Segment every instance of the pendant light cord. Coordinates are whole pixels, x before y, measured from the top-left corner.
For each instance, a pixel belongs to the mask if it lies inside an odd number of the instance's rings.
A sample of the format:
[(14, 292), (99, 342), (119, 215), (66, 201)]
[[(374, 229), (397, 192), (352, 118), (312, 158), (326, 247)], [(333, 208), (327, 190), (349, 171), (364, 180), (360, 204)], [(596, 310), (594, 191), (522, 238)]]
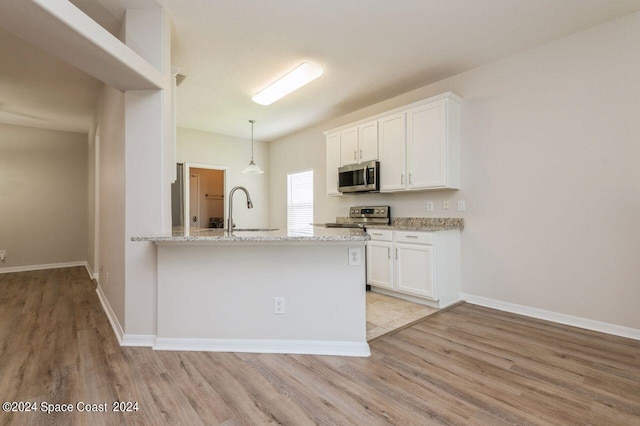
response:
[(255, 120), (248, 120), (251, 124), (251, 159), (248, 166), (241, 173), (250, 174), (262, 174), (264, 173), (259, 166), (255, 164), (254, 159), (254, 126)]
[(252, 152), (251, 161), (253, 164), (254, 158), (254, 126), (255, 120), (249, 120), (249, 121), (251, 124), (251, 150)]

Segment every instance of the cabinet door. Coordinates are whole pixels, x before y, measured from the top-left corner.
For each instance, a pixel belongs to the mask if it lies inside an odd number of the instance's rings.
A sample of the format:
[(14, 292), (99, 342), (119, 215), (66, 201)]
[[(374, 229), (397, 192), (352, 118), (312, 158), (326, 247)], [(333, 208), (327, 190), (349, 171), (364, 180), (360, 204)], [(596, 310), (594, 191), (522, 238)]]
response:
[(338, 195), (342, 194), (338, 190), (338, 169), (340, 166), (340, 134), (338, 133), (328, 134), (326, 138), (326, 191), (328, 195)]
[(359, 161), (362, 162), (378, 160), (378, 121), (373, 121), (368, 123), (358, 126), (358, 146), (359, 150), (358, 153)]
[(401, 292), (434, 299), (436, 298), (434, 287), (434, 275), (433, 246), (428, 245), (396, 243), (396, 290)]
[(341, 165), (345, 165), (358, 163), (358, 154), (357, 150), (358, 144), (358, 127), (353, 127), (340, 132), (340, 151)]
[(380, 176), (380, 188), (381, 192), (397, 191), (405, 189), (405, 144), (406, 140), (405, 113), (398, 113), (378, 120), (379, 132)]
[(408, 188), (413, 189), (439, 188), (446, 187), (447, 168), (446, 131), (446, 101), (443, 100), (414, 109), (407, 112), (407, 158)]
[(367, 254), (367, 284), (388, 289), (393, 289), (393, 270), (392, 247), (392, 243), (388, 242), (372, 241), (368, 241), (366, 246)]

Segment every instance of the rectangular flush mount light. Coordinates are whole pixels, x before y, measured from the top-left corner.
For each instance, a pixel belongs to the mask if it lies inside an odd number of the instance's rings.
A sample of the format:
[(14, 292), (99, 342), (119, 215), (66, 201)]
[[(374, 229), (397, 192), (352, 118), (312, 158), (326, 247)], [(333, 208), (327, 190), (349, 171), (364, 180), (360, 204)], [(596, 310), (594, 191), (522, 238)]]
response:
[(299, 66), (252, 97), (253, 102), (263, 105), (269, 105), (292, 92), (314, 80), (323, 74), (323, 69), (308, 63), (304, 63)]

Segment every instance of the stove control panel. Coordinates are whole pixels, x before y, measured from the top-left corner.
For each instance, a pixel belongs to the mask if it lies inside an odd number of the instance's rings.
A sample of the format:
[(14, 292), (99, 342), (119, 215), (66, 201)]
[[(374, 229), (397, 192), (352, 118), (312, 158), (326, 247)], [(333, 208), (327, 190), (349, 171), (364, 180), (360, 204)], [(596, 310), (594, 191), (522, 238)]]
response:
[(358, 206), (356, 207), (351, 207), (349, 217), (353, 219), (364, 218), (370, 218), (385, 219), (388, 221), (390, 217), (390, 206)]

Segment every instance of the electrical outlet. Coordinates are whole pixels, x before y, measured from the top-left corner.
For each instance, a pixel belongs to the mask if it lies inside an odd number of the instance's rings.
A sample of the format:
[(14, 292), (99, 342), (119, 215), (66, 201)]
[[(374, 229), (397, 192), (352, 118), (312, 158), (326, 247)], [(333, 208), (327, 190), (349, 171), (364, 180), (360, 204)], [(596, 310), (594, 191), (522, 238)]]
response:
[(285, 298), (283, 297), (274, 297), (274, 314), (285, 314)]
[(6, 250), (0, 250), (0, 261), (3, 261), (3, 263), (6, 259)]
[(464, 200), (458, 200), (457, 204), (458, 206), (458, 211), (465, 211), (466, 207), (465, 202)]
[(447, 199), (446, 199), (442, 201), (442, 206), (443, 210), (449, 210), (450, 208), (450, 201)]
[(356, 266), (361, 265), (361, 249), (359, 248), (349, 248), (349, 260), (348, 264), (351, 266)]
[(431, 201), (427, 201), (426, 206), (426, 210), (430, 212), (434, 210), (434, 203)]

